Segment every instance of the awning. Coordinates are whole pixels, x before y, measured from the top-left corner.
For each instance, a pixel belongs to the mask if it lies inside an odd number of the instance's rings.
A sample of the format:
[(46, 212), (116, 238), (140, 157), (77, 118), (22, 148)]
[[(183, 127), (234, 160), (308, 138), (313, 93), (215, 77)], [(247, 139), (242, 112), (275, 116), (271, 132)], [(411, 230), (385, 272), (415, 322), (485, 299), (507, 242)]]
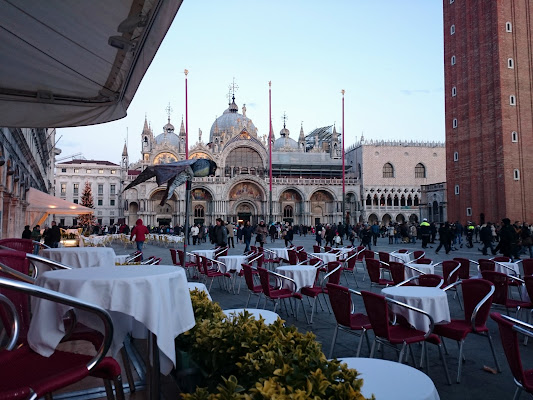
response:
[(42, 224), (47, 217), (52, 214), (55, 215), (89, 214), (94, 213), (94, 209), (89, 208), (81, 205), (69, 202), (40, 191), (34, 188), (30, 188), (27, 194), (27, 201), (29, 204), (26, 210), (29, 214), (30, 217), (28, 222), (33, 226)]
[(0, 0), (0, 52), (2, 60), (0, 64), (0, 111), (2, 126), (42, 128), (78, 126), (102, 123), (123, 118), (143, 77), (154, 57), (183, 0), (127, 0), (115, 1), (103, 0), (81, 1), (49, 0), (44, 1), (26, 0)]

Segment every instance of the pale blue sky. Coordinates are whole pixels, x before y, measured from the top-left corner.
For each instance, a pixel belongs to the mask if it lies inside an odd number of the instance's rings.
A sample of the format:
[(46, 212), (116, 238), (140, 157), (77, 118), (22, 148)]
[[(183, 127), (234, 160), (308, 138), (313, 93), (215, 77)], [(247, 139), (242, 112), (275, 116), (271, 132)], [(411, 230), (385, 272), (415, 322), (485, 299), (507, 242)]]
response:
[(167, 121), (166, 108), (169, 102), (172, 108), (171, 121), (178, 131), (185, 110), (184, 69), (188, 69), (189, 144), (198, 141), (198, 128), (202, 129), (204, 143), (209, 139), (209, 132), (214, 121), (227, 107), (228, 87), (234, 77), (237, 85), (236, 99), (239, 109), (246, 103), (248, 117), (252, 119), (260, 135), (268, 134), (268, 82), (272, 80), (272, 119), (276, 138), (283, 125), (282, 116), (286, 111), (291, 138), (297, 139), (302, 121), (306, 135), (314, 128), (335, 123), (341, 131), (342, 105), (341, 89), (345, 89), (345, 147), (355, 143), (363, 132), (366, 139), (400, 139), (444, 141), (444, 100), (442, 2), (435, 0), (333, 0), (329, 1), (301, 0), (185, 0), (137, 92), (125, 118), (115, 122), (89, 127), (59, 129), (57, 136), (63, 156), (81, 152), (85, 158), (119, 162), (127, 132), (130, 163), (140, 158), (140, 136), (146, 114), (156, 136)]

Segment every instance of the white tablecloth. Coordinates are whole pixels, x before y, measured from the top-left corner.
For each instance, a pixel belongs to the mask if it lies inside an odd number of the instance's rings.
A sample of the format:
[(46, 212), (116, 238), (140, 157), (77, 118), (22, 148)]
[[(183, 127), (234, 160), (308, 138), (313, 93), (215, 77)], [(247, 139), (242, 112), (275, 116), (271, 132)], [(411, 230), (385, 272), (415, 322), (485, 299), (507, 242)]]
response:
[(100, 247), (69, 247), (65, 248), (44, 249), (40, 251), (39, 255), (75, 268), (102, 267), (108, 267), (115, 266), (116, 258), (116, 254), (112, 248)]
[(130, 256), (128, 255), (116, 255), (115, 258), (115, 264), (119, 264), (120, 265), (125, 264), (127, 259)]
[(391, 252), (390, 255), (390, 261), (405, 263), (412, 261), (409, 253), (405, 253)]
[(197, 289), (206, 293), (208, 298), (212, 301), (212, 299), (208, 290), (205, 284), (197, 282), (188, 282), (188, 286), (190, 291)]
[[(432, 264), (421, 264), (409, 263), (408, 265), (421, 271), (425, 273), (426, 274), (434, 274), (434, 265)], [(408, 279), (412, 277), (418, 276), (421, 274), (420, 273), (410, 268), (406, 265), (405, 268), (405, 279)]]
[[(430, 287), (408, 286), (402, 287), (390, 287), (382, 289), (382, 294), (388, 297), (425, 311), (433, 317), (435, 324), (442, 323), (446, 323), (451, 321), (447, 295), (444, 291), (438, 288)], [(427, 332), (429, 328), (429, 319), (422, 314), (405, 308), (393, 305), (391, 309), (395, 312), (405, 317), (409, 322), (413, 326), (417, 329), (422, 331)]]
[[(296, 290), (299, 290), (303, 287), (309, 287), (313, 285), (316, 277), (316, 269), (314, 266), (304, 265), (284, 265), (276, 268), (276, 272), (292, 279), (296, 282), (297, 287)], [(294, 289), (293, 285), (288, 282), (284, 282), (284, 287)]]
[(232, 319), (238, 314), (242, 314), (245, 310), (252, 314), (255, 319), (258, 320), (262, 317), (264, 320), (266, 325), (269, 325), (275, 322), (279, 318), (278, 314), (271, 311), (266, 310), (262, 309), (241, 308), (239, 309), (231, 309), (223, 310), (226, 316)]
[(518, 264), (513, 262), (495, 262), (495, 271), (509, 275), (518, 276), (520, 275), (520, 269)]
[(235, 271), (238, 273), (242, 270), (242, 263), (246, 263), (248, 259), (248, 256), (238, 255), (232, 256), (221, 256), (217, 259), (225, 264), (225, 265), (218, 264), (222, 272)]
[(277, 258), (282, 258), (286, 260), (288, 260), (288, 253), (287, 248), (270, 248), (267, 250), (270, 250), (274, 252)]
[(313, 258), (311, 256), (318, 258), (319, 258), (326, 264), (331, 261), (336, 261), (337, 259), (337, 255), (332, 253), (310, 253), (310, 254), (309, 258)]
[[(188, 252), (195, 254), (212, 259), (214, 259), (214, 257), (216, 250), (212, 249), (208, 249), (204, 250), (193, 250)], [(190, 261), (194, 262), (197, 260), (192, 260), (192, 258)]]
[[(144, 332), (139, 328), (144, 327), (157, 336), (157, 344), (160, 350), (160, 371), (167, 376), (176, 362), (174, 340), (177, 336), (193, 327), (195, 322), (185, 271), (180, 267), (166, 265), (146, 266), (135, 266), (88, 268), (50, 271), (43, 274), (37, 279), (37, 285), (75, 297), (100, 306), (110, 312), (114, 327), (114, 335), (109, 354), (116, 356), (121, 347), (127, 333)], [(52, 302), (35, 298), (32, 304), (33, 315), (28, 336), (29, 343), (33, 350), (45, 356), (51, 355), (64, 335), (63, 316), (69, 308)], [(92, 315), (82, 311), (77, 311), (78, 320), (92, 328), (102, 330), (101, 322)]]
[(365, 398), (370, 398), (373, 393), (376, 399), (421, 400), (441, 400), (433, 382), (426, 374), (410, 366), (396, 362), (381, 359), (359, 358), (343, 358), (338, 360), (345, 363), (349, 368), (357, 370), (364, 381), (361, 392)]

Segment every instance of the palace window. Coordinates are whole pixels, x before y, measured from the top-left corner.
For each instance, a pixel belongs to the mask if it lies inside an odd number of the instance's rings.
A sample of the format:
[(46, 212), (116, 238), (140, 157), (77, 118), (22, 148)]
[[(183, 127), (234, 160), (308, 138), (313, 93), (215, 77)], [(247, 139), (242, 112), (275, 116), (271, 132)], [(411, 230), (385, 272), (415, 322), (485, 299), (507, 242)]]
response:
[(455, 163), (457, 160), (458, 162), (459, 156), (458, 152), (454, 152), (454, 159)]
[(394, 178), (394, 168), (392, 164), (390, 163), (386, 163), (383, 167), (383, 178)]
[(515, 131), (513, 131), (512, 134), (512, 142), (518, 142), (518, 133)]
[(519, 169), (514, 169), (513, 174), (514, 181), (515, 180), (520, 180), (520, 173)]
[(61, 183), (61, 195), (66, 195), (66, 183)]
[(458, 126), (458, 122), (457, 118), (453, 118), (452, 122), (452, 126), (453, 128), (457, 128)]
[(415, 167), (415, 178), (426, 178), (426, 170), (425, 166), (422, 163), (418, 163)]
[(453, 35), (455, 34), (455, 25), (451, 25), (450, 30), (450, 34)]
[(73, 193), (75, 196), (79, 195), (79, 185), (78, 183), (74, 183), (73, 186)]
[(293, 218), (293, 207), (291, 206), (286, 206), (285, 205), (283, 215), (284, 213), (284, 218)]
[(506, 32), (512, 32), (512, 23), (510, 22), (506, 22)]
[(514, 62), (513, 58), (509, 58), (508, 61), (508, 68), (513, 69), (514, 67)]
[(512, 94), (509, 98), (509, 101), (511, 106), (515, 106), (516, 104), (516, 97), (513, 95)]
[(197, 218), (204, 218), (205, 214), (204, 209), (204, 207), (200, 205), (196, 205), (194, 211), (194, 217)]
[(457, 93), (457, 90), (455, 86), (453, 87), (452, 88), (452, 92), (451, 90), (452, 94), (452, 97), (455, 97)]
[(99, 196), (103, 195), (103, 184), (98, 184), (98, 194)]
[(455, 195), (459, 195), (459, 185), (455, 185), (454, 191)]
[(454, 54), (451, 58), (451, 64), (452, 66), (456, 64), (456, 57)]

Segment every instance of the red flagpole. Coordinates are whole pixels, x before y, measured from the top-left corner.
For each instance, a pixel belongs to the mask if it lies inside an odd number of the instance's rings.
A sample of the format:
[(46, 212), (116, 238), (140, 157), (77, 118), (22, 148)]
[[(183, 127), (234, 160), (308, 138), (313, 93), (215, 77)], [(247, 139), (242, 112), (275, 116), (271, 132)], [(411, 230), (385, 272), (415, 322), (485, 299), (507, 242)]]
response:
[(187, 160), (188, 158), (188, 95), (187, 80), (188, 70), (186, 69), (184, 70), (185, 76), (185, 154)]
[(271, 81), (269, 81), (269, 190), (270, 188), (269, 197), (269, 209), (270, 213), (269, 218), (269, 223), (273, 223), (273, 216), (272, 193), (272, 179), (273, 181), (272, 172), (272, 128), (271, 105)]
[(342, 95), (342, 203), (343, 223), (347, 222), (346, 221), (345, 198), (345, 158), (344, 137), (344, 133), (345, 129), (344, 124), (344, 97), (345, 91), (344, 89), (341, 91)]

